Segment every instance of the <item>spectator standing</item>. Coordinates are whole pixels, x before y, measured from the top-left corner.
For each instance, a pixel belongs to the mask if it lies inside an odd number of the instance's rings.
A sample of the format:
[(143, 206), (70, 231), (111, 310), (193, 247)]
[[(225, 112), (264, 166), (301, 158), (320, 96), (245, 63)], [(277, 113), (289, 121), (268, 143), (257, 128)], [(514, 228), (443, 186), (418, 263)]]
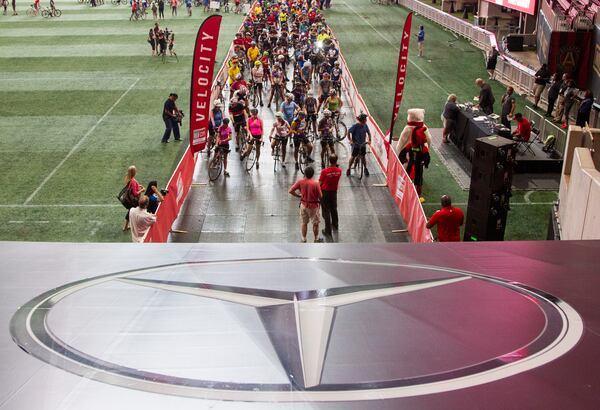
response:
[(166, 101), (165, 101), (162, 115), (164, 123), (166, 128), (162, 138), (162, 143), (168, 143), (172, 130), (176, 141), (181, 141), (178, 120), (178, 113), (179, 111), (176, 105), (176, 100), (178, 99), (178, 95), (174, 93), (171, 93)]
[(139, 201), (140, 195), (146, 190), (138, 182), (135, 178), (137, 172), (137, 168), (133, 165), (128, 168), (128, 170), (124, 180), (125, 183), (128, 188), (130, 198), (133, 198), (134, 202), (131, 205), (126, 214), (124, 223), (123, 227), (123, 231), (129, 229), (129, 212), (132, 207), (136, 205), (135, 201)]
[(558, 73), (555, 73), (552, 78), (552, 81), (548, 91), (548, 104), (547, 111), (545, 117), (551, 117), (557, 100), (559, 96), (559, 92), (563, 85), (563, 81)]
[(589, 123), (590, 116), (594, 101), (593, 98), (593, 94), (591, 90), (586, 90), (585, 92), (584, 99), (581, 103), (577, 113), (576, 125), (582, 127), (586, 126), (586, 123)]
[(147, 196), (141, 195), (138, 206), (129, 210), (129, 219), (131, 227), (131, 232), (132, 242), (137, 243), (142, 243), (146, 234), (150, 228), (156, 221), (156, 216), (148, 212), (147, 209), (149, 201)]
[(8, 1), (9, 0), (3, 0), (1, 1), (3, 10), (3, 15), (7, 15)]
[(158, 17), (159, 19), (163, 19), (165, 18), (164, 13), (164, 9), (165, 5), (164, 0), (158, 0)]
[(423, 58), (424, 54), (424, 49), (425, 35), (424, 26), (421, 25), (419, 28), (419, 32), (417, 33), (418, 51), (418, 56)]
[(449, 195), (443, 195), (441, 198), (441, 209), (434, 213), (429, 220), (426, 226), (429, 229), (437, 225), (438, 235), (438, 242), (445, 242), (460, 241), (460, 227), (464, 221), (464, 213), (460, 208), (452, 206), (451, 199)]
[(164, 198), (161, 191), (158, 188), (157, 181), (153, 180), (148, 183), (145, 193), (148, 198), (148, 202), (147, 211), (152, 214), (155, 214), (158, 207), (159, 203), (163, 202)]
[[(564, 93), (564, 111), (562, 116), (564, 120), (560, 128), (567, 128), (569, 123), (569, 118), (571, 110), (575, 102), (577, 95), (578, 91), (573, 80), (571, 79), (567, 81), (567, 87)], [(563, 119), (561, 118), (559, 121)]]
[[(348, 176), (350, 176), (354, 161), (360, 156), (365, 157), (366, 153), (366, 146), (371, 143), (371, 134), (367, 122), (367, 114), (361, 113), (357, 118), (358, 122), (351, 126), (348, 132), (348, 136), (352, 149), (351, 156), (346, 174)], [(370, 175), (366, 165), (366, 161), (365, 159), (364, 170), (365, 177)]]
[(487, 56), (486, 70), (488, 71), (490, 80), (495, 78), (494, 77), (495, 71), (499, 54), (498, 50), (494, 45)]
[(478, 78), (475, 82), (480, 89), (478, 105), (482, 112), (488, 115), (493, 114), (493, 105), (495, 101), (492, 91), (491, 86), (482, 79)]
[(319, 182), (322, 193), (321, 208), (322, 206), (322, 215), (325, 222), (325, 227), (323, 231), (323, 234), (330, 237), (332, 233), (332, 228), (337, 231), (338, 227), (337, 192), (342, 171), (339, 167), (337, 163), (338, 160), (337, 155), (333, 154), (329, 158), (330, 166), (322, 170), (319, 178)]
[(185, 0), (186, 7), (187, 11), (188, 17), (191, 17), (192, 15), (192, 0)]
[(534, 87), (533, 91), (534, 99), (534, 107), (538, 107), (539, 101), (544, 90), (550, 79), (550, 73), (547, 64), (543, 64), (540, 68), (535, 74)]
[(16, 10), (16, 0), (12, 0), (11, 6), (12, 5), (13, 14), (12, 14), (13, 16), (18, 15), (17, 11)]
[(288, 192), (292, 195), (301, 199), (300, 211), (301, 227), (301, 234), (303, 243), (307, 242), (308, 223), (312, 221), (314, 238), (314, 242), (323, 242), (319, 235), (319, 225), (320, 221), (319, 212), (319, 206), (323, 195), (318, 181), (313, 179), (314, 173), (314, 169), (310, 166), (305, 169), (305, 177), (292, 185)]
[(152, 0), (151, 4), (151, 8), (153, 16), (153, 19), (156, 21), (158, 18), (158, 8), (157, 4), (155, 0)]
[(570, 78), (566, 72), (562, 77), (562, 85), (559, 91), (558, 99), (557, 104), (556, 113), (553, 119), (554, 122), (561, 122), (563, 113), (564, 113), (565, 93), (568, 87), (568, 83)]
[(460, 110), (457, 104), (456, 105), (457, 98), (455, 94), (450, 94), (448, 97), (442, 116), (443, 116), (443, 123), (442, 139), (443, 143), (448, 143), (450, 135), (455, 134), (458, 115)]
[(178, 0), (171, 0), (170, 3), (171, 3), (172, 17), (176, 17), (177, 16), (177, 12)]
[(514, 114), (516, 106), (516, 101), (514, 95), (514, 91), (513, 87), (509, 86), (506, 92), (503, 96), (502, 99), (501, 122), (506, 128), (511, 129), (511, 120)]
[(147, 40), (151, 47), (152, 56), (156, 56), (156, 41), (154, 33), (154, 29), (153, 31), (152, 27), (149, 31), (148, 40)]

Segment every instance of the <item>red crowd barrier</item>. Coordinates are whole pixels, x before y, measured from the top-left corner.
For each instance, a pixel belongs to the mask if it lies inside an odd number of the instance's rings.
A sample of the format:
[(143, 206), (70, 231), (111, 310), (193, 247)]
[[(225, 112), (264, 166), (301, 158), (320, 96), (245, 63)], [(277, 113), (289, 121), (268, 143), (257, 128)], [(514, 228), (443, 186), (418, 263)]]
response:
[(361, 112), (369, 115), (368, 124), (373, 137), (371, 145), (371, 150), (386, 177), (388, 188), (397, 205), (402, 216), (407, 225), (408, 232), (415, 243), (422, 243), (433, 242), (433, 237), (430, 230), (426, 228), (427, 219), (415, 188), (410, 178), (406, 172), (378, 124), (373, 120), (349, 70), (348, 66), (339, 45), (336, 41), (336, 45), (340, 51), (340, 65), (343, 71), (342, 82), (354, 115), (358, 116)]

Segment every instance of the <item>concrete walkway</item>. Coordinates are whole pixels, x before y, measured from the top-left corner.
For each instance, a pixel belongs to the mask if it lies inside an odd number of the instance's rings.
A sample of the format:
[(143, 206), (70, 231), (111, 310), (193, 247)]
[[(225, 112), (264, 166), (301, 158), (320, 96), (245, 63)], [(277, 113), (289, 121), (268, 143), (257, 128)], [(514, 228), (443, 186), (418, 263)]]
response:
[[(194, 178), (194, 182), (173, 229), (182, 232), (170, 234), (170, 242), (300, 242), (299, 209), (299, 200), (288, 194), (289, 187), (298, 179), (303, 177), (301, 172), (295, 170), (293, 159), (293, 148), (288, 145), (288, 155), (286, 159), (286, 169), (280, 168), (274, 172), (268, 137), (274, 119), (275, 109), (259, 107), (259, 115), (265, 123), (265, 145), (261, 148), (260, 169), (253, 168), (250, 173), (246, 172), (232, 141), (228, 167), (231, 176), (226, 178), (222, 175), (214, 182), (208, 182), (206, 154), (199, 158)], [(367, 164), (371, 175), (360, 180), (355, 176), (347, 177), (345, 173), (350, 155), (350, 147), (347, 139), (336, 145), (336, 150), (343, 173), (338, 193), (339, 231), (331, 238), (324, 237), (326, 242), (372, 243), (377, 242), (406, 242), (410, 240), (407, 233), (393, 233), (392, 230), (404, 229), (405, 225), (387, 188), (373, 184), (385, 184), (385, 179), (372, 154), (367, 154)], [(317, 141), (313, 155), (317, 179), (320, 169), (320, 145)], [(344, 122), (349, 127), (355, 120), (348, 107), (344, 107)], [(309, 225), (309, 242), (313, 238)], [(320, 230), (325, 226), (322, 220)], [(348, 105), (344, 94), (344, 104)]]

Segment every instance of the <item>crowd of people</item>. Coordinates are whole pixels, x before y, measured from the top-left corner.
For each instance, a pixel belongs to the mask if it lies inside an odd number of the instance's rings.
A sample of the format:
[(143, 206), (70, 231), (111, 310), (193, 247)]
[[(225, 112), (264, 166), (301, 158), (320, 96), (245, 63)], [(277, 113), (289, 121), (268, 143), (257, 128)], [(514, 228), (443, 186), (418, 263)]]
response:
[(147, 42), (148, 42), (151, 48), (151, 52), (152, 56), (166, 56), (167, 54), (172, 57), (177, 57), (177, 53), (175, 51), (175, 33), (167, 28), (161, 29), (158, 22), (156, 22), (153, 27), (149, 29)]

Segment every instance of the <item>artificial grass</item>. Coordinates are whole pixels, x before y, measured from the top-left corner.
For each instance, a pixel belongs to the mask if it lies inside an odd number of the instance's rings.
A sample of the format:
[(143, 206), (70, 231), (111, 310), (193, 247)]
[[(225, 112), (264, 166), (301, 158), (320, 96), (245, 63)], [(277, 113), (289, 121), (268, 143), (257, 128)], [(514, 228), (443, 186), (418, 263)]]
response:
[[(155, 24), (151, 19), (144, 22), (129, 22), (129, 7), (117, 7), (108, 4), (95, 9), (68, 1), (57, 1), (57, 7), (63, 9), (63, 17), (53, 20), (26, 17), (24, 4), (19, 7), (20, 16), (0, 16), (0, 99), (8, 103), (0, 105), (0, 162), (4, 166), (0, 179), (4, 194), (0, 200), (0, 240), (91, 241), (130, 241), (129, 234), (119, 230), (126, 210), (116, 200), (127, 166), (134, 164), (138, 167), (138, 179), (144, 186), (153, 178), (165, 185), (187, 144), (185, 123), (182, 130), (183, 144), (159, 144), (164, 127), (161, 116), (163, 102), (171, 91), (180, 94), (178, 105), (187, 113), (189, 109), (189, 81), (195, 32), (206, 15), (197, 7), (192, 18), (182, 15), (174, 19), (169, 17), (160, 25), (176, 32), (176, 48), (180, 62), (172, 60), (165, 64), (150, 55), (150, 48), (146, 41), (148, 30)], [(242, 15), (226, 14), (223, 18), (219, 43), (217, 69), (223, 60), (232, 38), (242, 21)], [(24, 205), (32, 193), (94, 126), (96, 127), (31, 200)], [(102, 119), (112, 106), (112, 112)]]

